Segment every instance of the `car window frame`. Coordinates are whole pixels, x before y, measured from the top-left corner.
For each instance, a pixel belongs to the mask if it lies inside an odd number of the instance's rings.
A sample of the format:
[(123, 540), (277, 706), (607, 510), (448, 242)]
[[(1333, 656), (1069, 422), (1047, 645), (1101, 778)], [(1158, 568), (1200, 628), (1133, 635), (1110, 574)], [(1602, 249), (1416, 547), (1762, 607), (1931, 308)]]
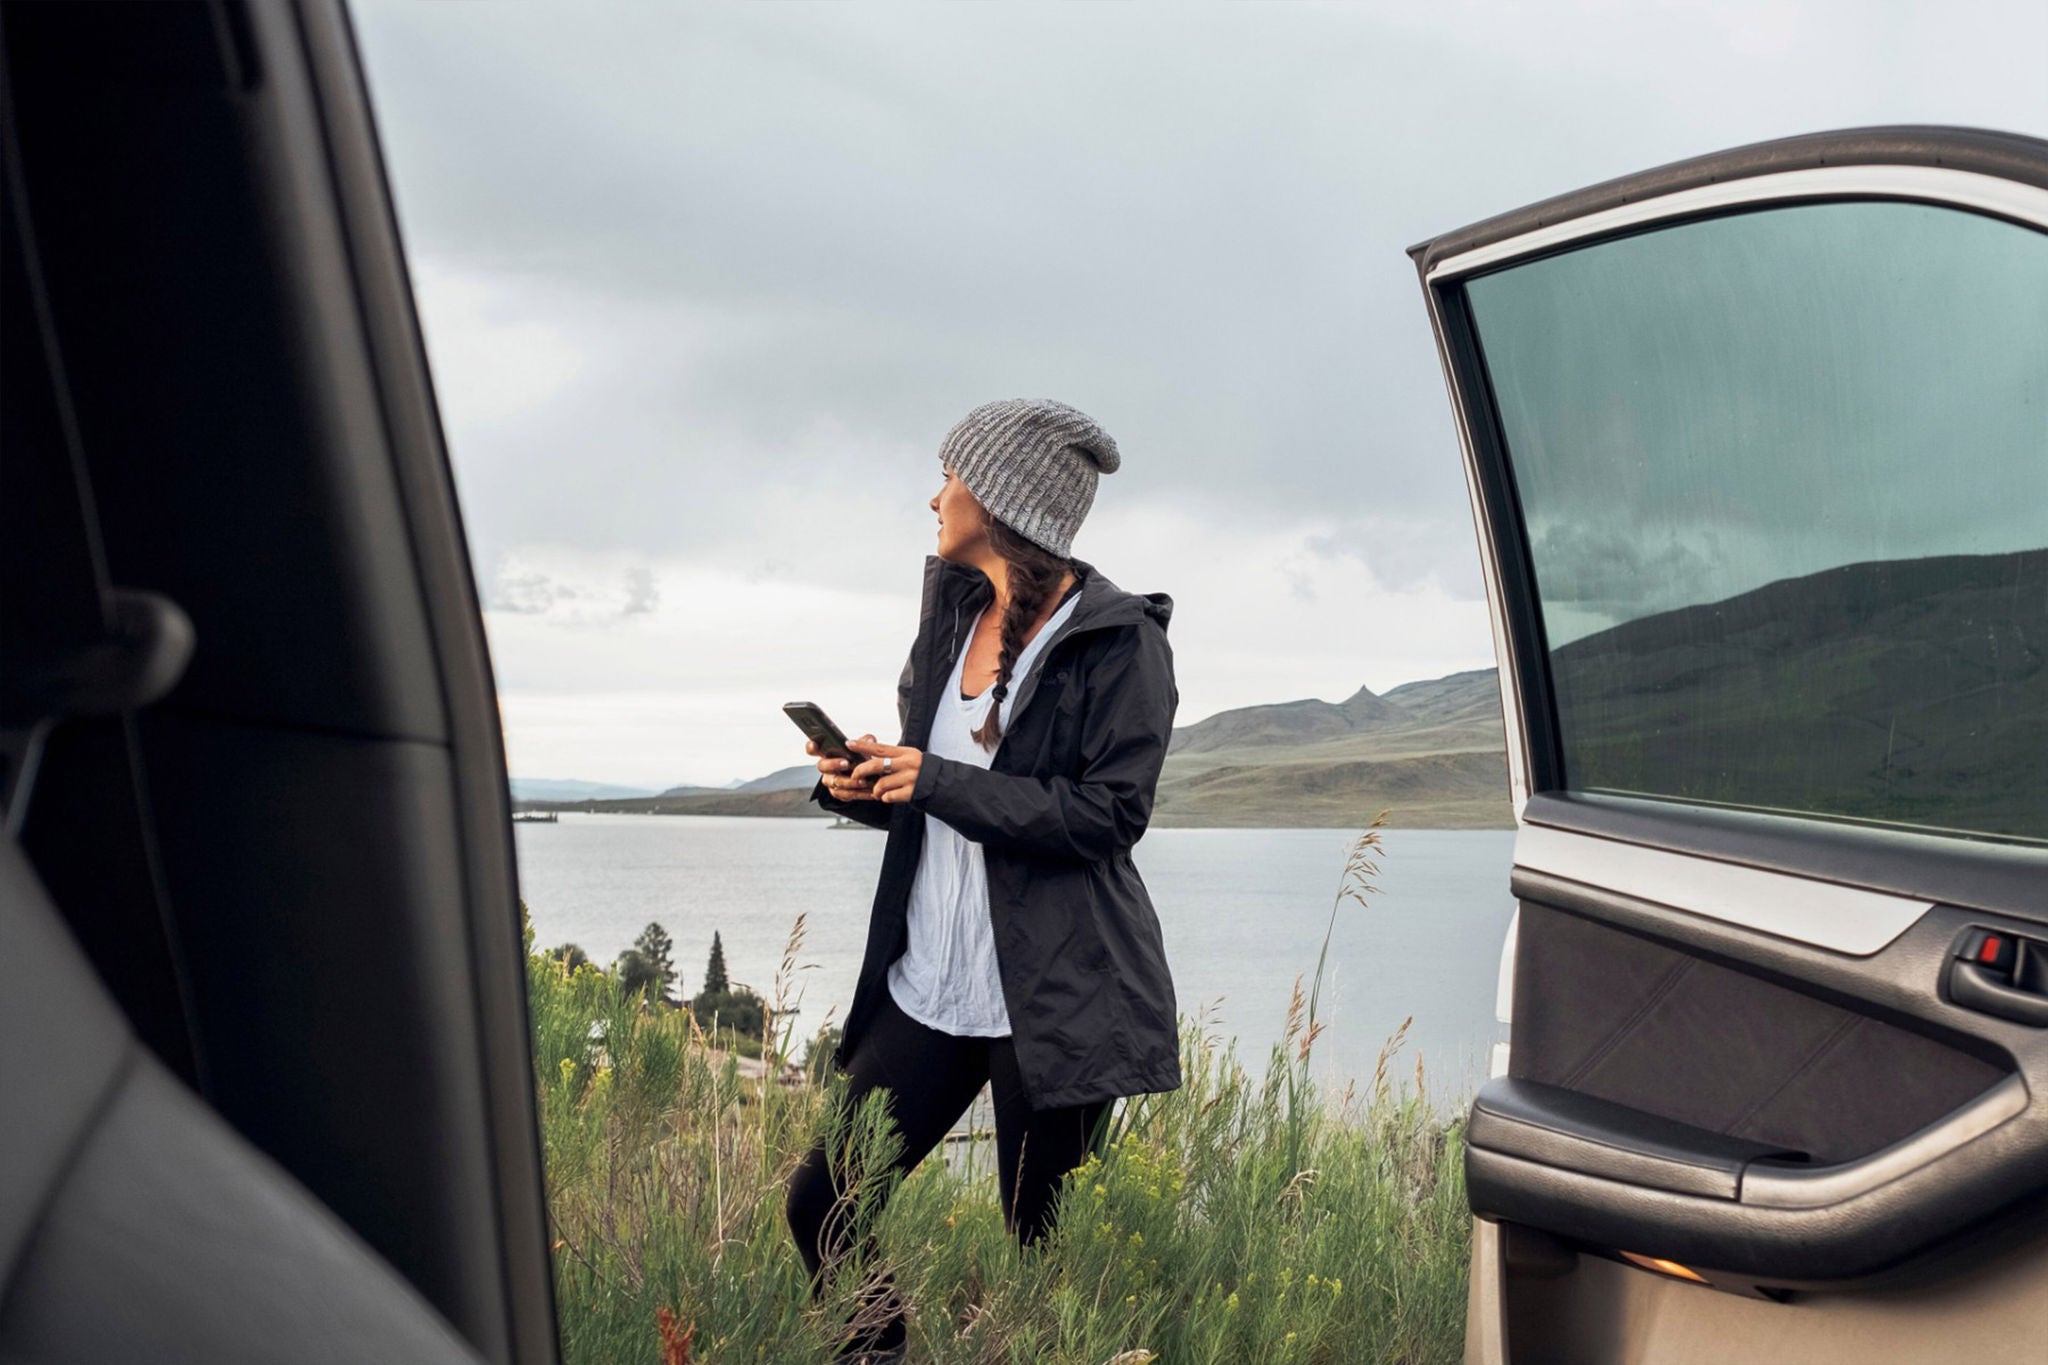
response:
[[(1976, 213), (2048, 235), (2048, 188), (1977, 171), (1949, 167), (1877, 163), (1799, 168), (1693, 186), (1622, 203), (1559, 222), (1544, 222), (1423, 264), (1425, 296), (1437, 332), (1465, 463), (1472, 510), (1485, 571), (1489, 616), (1500, 666), (1512, 802), (1519, 822), (1533, 794), (1580, 795), (1565, 784), (1563, 752), (1550, 673), (1550, 650), (1536, 588), (1522, 503), (1465, 288), (1472, 279), (1555, 254), (1714, 218), (1806, 204), (1837, 202), (1905, 202)], [(1824, 812), (1757, 812), (1792, 821), (1836, 822)], [(1612, 799), (1693, 807), (1697, 804), (1645, 793)], [(1982, 838), (1967, 831), (1921, 831), (1963, 839)]]

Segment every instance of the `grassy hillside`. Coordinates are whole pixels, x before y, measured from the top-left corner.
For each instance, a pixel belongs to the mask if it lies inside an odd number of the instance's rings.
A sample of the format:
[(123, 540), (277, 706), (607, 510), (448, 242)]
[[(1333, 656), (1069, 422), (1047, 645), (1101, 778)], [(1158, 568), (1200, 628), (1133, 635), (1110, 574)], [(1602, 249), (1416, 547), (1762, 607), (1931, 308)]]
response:
[[(1329, 758), (1274, 762), (1244, 751), (1224, 751), (1225, 760), (1203, 768), (1168, 761), (1159, 786), (1152, 824), (1159, 827), (1348, 827), (1366, 824), (1379, 810), (1389, 810), (1388, 826), (1414, 828), (1504, 828), (1513, 826), (1503, 753), (1498, 750), (1434, 753), (1380, 760)], [(1233, 753), (1246, 761), (1226, 761)]]
[(1313, 699), (1227, 712), (1177, 731), (1159, 785), (1154, 822), (1163, 827), (1340, 827), (1362, 824), (1384, 808), (1394, 828), (1504, 828), (1512, 826), (1496, 675), (1490, 668), (1404, 685), (1378, 697), (1364, 688), (1339, 705)]

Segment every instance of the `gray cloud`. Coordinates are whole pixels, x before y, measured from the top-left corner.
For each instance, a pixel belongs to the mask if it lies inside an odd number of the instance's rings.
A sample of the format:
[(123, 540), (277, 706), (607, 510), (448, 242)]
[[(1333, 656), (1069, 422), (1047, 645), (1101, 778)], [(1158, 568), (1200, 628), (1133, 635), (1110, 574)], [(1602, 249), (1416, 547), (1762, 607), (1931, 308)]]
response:
[[(2048, 103), (2034, 72), (2001, 93), (1992, 72), (1943, 67), (1942, 42), (1913, 42), (1910, 6), (1838, 26), (1829, 9), (1621, 20), (1605, 6), (1524, 24), (1451, 10), (1429, 21), (1375, 6), (1124, 6), (1083, 12), (915, 7), (461, 7), (366, 4), (359, 18), (413, 253), (488, 280), (598, 353), (563, 399), (511, 429), (477, 429), (449, 395), (484, 563), (500, 547), (542, 537), (647, 553), (750, 554), (761, 540), (828, 529), (775, 527), (775, 490), (789, 483), (921, 509), (936, 439), (967, 408), (998, 394), (1055, 394), (1092, 411), (1131, 457), (1106, 495), (1273, 523), (1350, 506), (1457, 526), (1465, 519), (1462, 475), (1406, 244), (1432, 232), (1566, 187), (1715, 146), (1818, 126), (1921, 115), (2041, 126)], [(1433, 536), (1406, 547), (1406, 569), (1473, 586), (1467, 547)]]
[(623, 615), (644, 615), (652, 613), (660, 604), (660, 595), (656, 578), (651, 568), (638, 564), (627, 571), (627, 590), (626, 599), (621, 609)]
[[(1456, 510), (1464, 497), (1418, 291), (1401, 247), (1430, 232), (1585, 180), (1722, 143), (1938, 101), (1888, 99), (1858, 85), (1878, 54), (1849, 40), (1794, 94), (1767, 78), (1790, 61), (1751, 58), (1743, 98), (1701, 105), (1661, 61), (1656, 81), (1621, 53), (1592, 79), (1563, 81), (1546, 57), (1584, 37), (1565, 16), (1544, 48), (1515, 57), (1489, 48), (1454, 17), (1437, 29), (1407, 28), (1374, 8), (1122, 7), (1072, 14), (920, 8), (630, 7), (588, 11), (369, 5), (362, 19), (409, 235), (421, 255), (550, 285), (534, 302), (601, 316), (616, 308), (647, 317), (639, 348), (588, 389), (602, 427), (580, 406), (475, 453), (519, 472), (507, 534), (538, 524), (653, 550), (723, 538), (763, 474), (792, 474), (916, 495), (937, 437), (967, 407), (1001, 393), (1059, 393), (1098, 415), (1134, 455), (1118, 494), (1284, 518), (1352, 490), (1369, 467), (1379, 508), (1430, 513)], [(824, 417), (905, 457), (828, 470), (813, 430)], [(581, 482), (649, 491), (626, 509), (553, 496), (569, 472)], [(708, 347), (662, 331), (660, 305), (718, 334)], [(2042, 114), (2038, 80), (2004, 112)], [(1941, 92), (1957, 114), (1987, 101), (1957, 87)], [(1655, 36), (1684, 39), (1675, 16)]]
[[(1544, 195), (1713, 148), (1815, 128), (1920, 120), (2048, 130), (2048, 94), (2037, 72), (2048, 20), (2032, 3), (1971, 10), (1970, 19), (1910, 3), (1678, 7), (1131, 4), (1113, 7), (608, 5), (438, 6), (363, 0), (355, 14), (420, 294), (480, 575), (506, 611), (545, 610), (515, 552), (541, 542), (639, 561), (717, 563), (752, 578), (902, 593), (929, 547), (938, 439), (966, 409), (996, 396), (1054, 395), (1092, 412), (1116, 437), (1128, 463), (1103, 485), (1097, 508), (1150, 509), (1242, 533), (1303, 532), (1396, 590), (1436, 582), (1476, 605), (1480, 586), (1462, 472), (1419, 288), (1403, 249), (1416, 240)], [(1147, 567), (1144, 586), (1170, 590), (1191, 571), (1169, 560)], [(1112, 555), (1084, 532), (1076, 550), (1098, 562)]]

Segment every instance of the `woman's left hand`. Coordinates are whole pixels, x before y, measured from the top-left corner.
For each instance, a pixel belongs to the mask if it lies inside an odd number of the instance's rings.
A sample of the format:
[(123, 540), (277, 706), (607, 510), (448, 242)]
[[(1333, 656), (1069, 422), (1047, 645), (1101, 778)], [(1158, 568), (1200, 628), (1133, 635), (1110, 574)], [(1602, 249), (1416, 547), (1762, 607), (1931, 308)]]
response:
[(867, 740), (848, 740), (848, 748), (856, 753), (869, 756), (851, 769), (851, 777), (867, 777), (871, 783), (868, 790), (876, 799), (892, 803), (907, 802), (916, 783), (923, 755), (921, 750), (908, 746), (889, 745)]

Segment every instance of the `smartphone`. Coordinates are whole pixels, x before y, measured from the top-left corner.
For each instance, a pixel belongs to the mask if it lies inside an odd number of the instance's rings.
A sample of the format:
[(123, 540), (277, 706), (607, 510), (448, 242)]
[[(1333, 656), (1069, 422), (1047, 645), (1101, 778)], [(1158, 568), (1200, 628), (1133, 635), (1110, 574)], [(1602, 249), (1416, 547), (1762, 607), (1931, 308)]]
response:
[(806, 736), (817, 742), (823, 756), (846, 759), (857, 764), (862, 758), (847, 748), (847, 737), (819, 706), (810, 702), (789, 702), (782, 709)]

